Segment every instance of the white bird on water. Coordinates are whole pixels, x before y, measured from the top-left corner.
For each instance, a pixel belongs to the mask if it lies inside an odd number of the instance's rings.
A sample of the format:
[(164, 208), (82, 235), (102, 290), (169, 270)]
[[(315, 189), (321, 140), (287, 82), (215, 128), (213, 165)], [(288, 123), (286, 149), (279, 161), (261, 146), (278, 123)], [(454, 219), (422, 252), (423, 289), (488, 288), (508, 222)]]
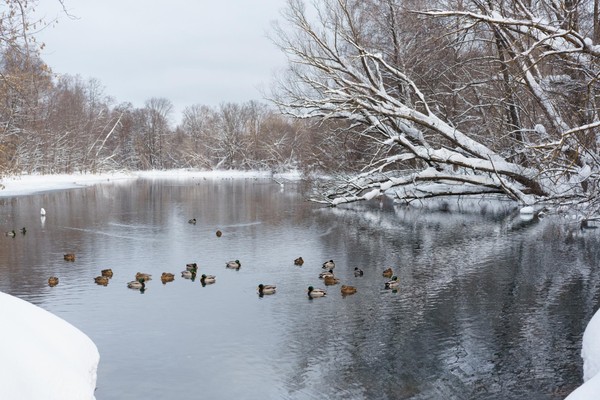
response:
[(42, 207), (40, 212), (41, 216), (45, 216), (46, 214), (46, 210)]

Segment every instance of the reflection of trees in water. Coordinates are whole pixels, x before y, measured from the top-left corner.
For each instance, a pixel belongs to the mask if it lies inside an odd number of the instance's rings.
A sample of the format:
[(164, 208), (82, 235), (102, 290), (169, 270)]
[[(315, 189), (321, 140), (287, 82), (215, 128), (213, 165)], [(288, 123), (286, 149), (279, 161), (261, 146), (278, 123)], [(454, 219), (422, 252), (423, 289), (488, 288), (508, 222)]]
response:
[(531, 395), (562, 398), (581, 381), (581, 336), (598, 303), (600, 284), (595, 266), (600, 258), (598, 236), (595, 232), (574, 230), (563, 221), (524, 219), (514, 213), (459, 214), (399, 208), (397, 213), (369, 210), (326, 209), (319, 213), (318, 222), (323, 230), (335, 224), (338, 229), (322, 238), (328, 248), (344, 248), (349, 257), (338, 264), (363, 268), (367, 277), (379, 276), (385, 266), (392, 265), (403, 283), (395, 298), (379, 289), (375, 278), (371, 292), (360, 291), (352, 302), (338, 301), (321, 312), (328, 317), (314, 319), (313, 336), (301, 329), (294, 330), (300, 336), (292, 373), (305, 377), (289, 385), (290, 392), (301, 391), (323, 394), (323, 398), (335, 398), (336, 390), (347, 390), (355, 398), (449, 398), (458, 395), (468, 398), (496, 398), (501, 395), (526, 398)]

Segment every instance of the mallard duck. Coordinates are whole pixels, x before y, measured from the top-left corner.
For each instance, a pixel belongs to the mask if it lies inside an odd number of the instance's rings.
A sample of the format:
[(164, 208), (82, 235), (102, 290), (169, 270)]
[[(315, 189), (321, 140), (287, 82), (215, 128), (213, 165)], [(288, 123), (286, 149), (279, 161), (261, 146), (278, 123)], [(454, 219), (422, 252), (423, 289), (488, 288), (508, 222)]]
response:
[(334, 277), (335, 276), (326, 276), (322, 279), (324, 280), (324, 284), (329, 286), (330, 285), (334, 285), (338, 283), (339, 283), (339, 279)]
[(109, 282), (109, 278), (105, 276), (98, 276), (94, 278), (95, 283), (99, 285), (107, 286)]
[(226, 267), (232, 269), (239, 269), (241, 266), (241, 264), (239, 260), (234, 260), (236, 261), (229, 261), (226, 263)]
[(398, 280), (397, 276), (393, 276), (389, 282), (388, 280), (385, 284), (385, 288), (394, 288), (398, 286), (399, 286), (400, 282)]
[(311, 298), (322, 297), (326, 296), (326, 291), (322, 289), (318, 289), (313, 287), (314, 286), (309, 286), (308, 289), (308, 296)]
[(354, 270), (354, 276), (356, 277), (363, 276), (364, 272), (360, 269), (357, 267), (355, 267)]
[(113, 273), (112, 269), (103, 269), (105, 270), (101, 270), (101, 275), (105, 277), (111, 278), (113, 277)]
[(189, 224), (194, 224), (195, 226), (196, 222), (197, 222), (195, 218), (193, 218), (189, 220), (188, 221)]
[(383, 276), (389, 278), (393, 276), (393, 271), (391, 267), (389, 267), (383, 271)]
[(165, 272), (163, 272), (161, 276), (161, 280), (163, 284), (165, 284), (174, 280), (174, 274)]
[(48, 285), (52, 287), (57, 285), (59, 282), (59, 281), (58, 277), (53, 276), (49, 278), (48, 279)]
[(75, 261), (75, 254), (73, 253), (66, 253), (68, 254), (64, 254), (64, 260), (67, 261)]
[(303, 265), (304, 261), (302, 257), (299, 257), (295, 259), (294, 262), (295, 265), (299, 265), (299, 266)]
[(347, 295), (356, 293), (357, 291), (356, 287), (353, 286), (343, 285), (341, 287), (341, 292), (343, 295)]
[(202, 274), (200, 280), (200, 281), (202, 285), (215, 283), (216, 279), (217, 278), (213, 275), (210, 275)]
[(25, 235), (27, 231), (25, 227), (24, 227), (20, 229), (20, 233), (24, 235)]
[(181, 277), (185, 278), (186, 279), (190, 279), (195, 277), (196, 273), (195, 271), (194, 271), (185, 270), (181, 272)]
[(330, 270), (335, 268), (335, 264), (333, 260), (330, 260), (323, 263), (322, 268), (325, 269)]
[(329, 270), (329, 271), (322, 272), (319, 274), (319, 278), (322, 279), (323, 279), (328, 276), (330, 277), (334, 277), (333, 270)]
[(11, 237), (15, 237), (16, 234), (14, 230), (12, 230), (7, 232), (6, 231), (5, 235)]
[(259, 284), (258, 287), (258, 291), (259, 295), (268, 295), (275, 294), (276, 290), (276, 286), (274, 285), (267, 285)]
[(197, 263), (190, 263), (186, 264), (186, 270), (191, 271), (197, 271)]
[(219, 230), (216, 231), (216, 236), (219, 237), (221, 237), (222, 236), (222, 232)]
[(148, 281), (152, 279), (152, 275), (150, 274), (145, 273), (137, 272), (135, 276), (136, 281), (139, 281), (141, 278), (144, 282), (147, 281)]
[(142, 279), (138, 279), (140, 280), (132, 281), (128, 282), (127, 287), (131, 289), (137, 289), (141, 290), (145, 289), (145, 281)]

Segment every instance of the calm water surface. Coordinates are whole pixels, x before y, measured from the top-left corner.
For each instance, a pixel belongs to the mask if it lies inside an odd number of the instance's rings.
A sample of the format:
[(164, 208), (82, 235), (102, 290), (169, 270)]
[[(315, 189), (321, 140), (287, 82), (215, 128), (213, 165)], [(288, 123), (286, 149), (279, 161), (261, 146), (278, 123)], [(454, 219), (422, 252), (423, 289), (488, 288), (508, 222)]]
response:
[[(516, 215), (485, 212), (458, 214), (366, 205), (361, 210), (324, 208), (306, 201), (301, 185), (287, 184), (284, 191), (268, 180), (143, 180), (109, 183), (87, 188), (0, 199), (0, 227), (4, 231), (27, 226), (26, 236), (0, 237), (0, 290), (37, 304), (72, 323), (92, 338), (101, 353), (96, 394), (97, 400), (162, 399), (561, 399), (582, 382), (580, 351), (582, 332), (600, 302), (598, 231), (571, 231), (549, 219), (524, 221)], [(341, 297), (340, 285), (325, 287), (318, 277), (324, 260), (336, 261), (335, 273), (342, 283), (357, 286), (358, 294)], [(198, 262), (200, 273), (216, 275), (217, 283), (208, 286), (178, 277), (186, 263)], [(143, 294), (125, 287), (138, 271), (155, 275)], [(383, 269), (391, 265), (402, 283), (396, 292), (384, 289)], [(115, 274), (107, 287), (95, 285), (93, 278), (109, 267)], [(277, 294), (260, 298), (255, 290), (259, 283), (277, 284)], [(328, 297), (310, 300), (305, 293), (309, 285), (328, 289)], [(237, 258), (243, 263), (240, 271), (225, 269), (225, 262)], [(159, 278), (162, 272), (176, 273), (176, 281), (163, 285)], [(53, 288), (47, 287), (47, 277), (57, 275), (61, 283)], [(63, 253), (76, 252), (76, 262), (63, 261)], [(353, 276), (354, 266), (366, 271), (360, 279)], [(306, 261), (300, 268), (292, 263), (299, 255)], [(47, 218), (40, 220), (39, 207), (47, 209)]]

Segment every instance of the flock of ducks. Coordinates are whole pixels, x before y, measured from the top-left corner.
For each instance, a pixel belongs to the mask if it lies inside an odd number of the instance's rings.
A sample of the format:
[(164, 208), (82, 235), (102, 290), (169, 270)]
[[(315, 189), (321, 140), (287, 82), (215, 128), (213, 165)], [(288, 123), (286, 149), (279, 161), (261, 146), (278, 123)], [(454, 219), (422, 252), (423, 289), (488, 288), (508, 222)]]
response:
[[(5, 232), (5, 236), (14, 237), (18, 236), (17, 235), (16, 231), (13, 228), (13, 230)], [(23, 235), (25, 235), (27, 231), (25, 227), (24, 227), (20, 229), (19, 228), (19, 232)]]
[[(318, 275), (325, 285), (330, 286), (340, 283), (340, 280), (334, 274), (335, 262), (332, 260), (327, 260), (322, 265), (323, 272)], [(139, 272), (135, 274), (135, 279), (127, 283), (127, 288), (138, 290), (143, 293), (145, 290), (146, 282), (152, 279), (152, 275)], [(385, 282), (385, 289), (396, 289), (400, 284), (391, 267), (384, 270), (382, 276), (390, 279)], [(188, 263), (185, 270), (181, 271), (181, 277), (187, 279), (196, 280), (198, 269), (197, 263)], [(99, 285), (107, 286), (113, 275), (112, 269), (103, 269), (100, 276), (94, 277), (94, 282)], [(257, 286), (257, 291), (260, 297), (275, 294), (277, 290), (276, 286), (271, 284), (266, 285), (261, 283)], [(327, 290), (308, 286), (307, 292), (309, 299), (323, 297), (327, 295)], [(340, 291), (343, 296), (350, 295), (357, 293), (357, 288), (350, 285), (341, 285)], [(216, 282), (216, 277), (212, 275), (201, 274), (200, 281), (202, 285), (212, 284)], [(163, 272), (160, 278), (163, 284), (171, 282), (175, 279), (175, 274), (168, 272)], [(229, 269), (239, 270), (241, 267), (241, 263), (238, 259), (226, 262), (225, 267)], [(57, 285), (59, 281), (58, 277), (52, 275), (48, 280), (48, 285), (52, 287)], [(74, 253), (68, 253), (64, 255), (64, 261), (74, 262), (76, 257)], [(365, 273), (357, 266), (354, 270), (354, 277), (362, 277)], [(302, 257), (299, 257), (294, 260), (294, 265), (301, 266), (305, 263)], [(197, 222), (195, 218), (191, 218), (187, 223), (195, 225)], [(6, 233), (7, 236), (16, 236), (15, 230)], [(217, 238), (222, 236), (222, 232), (217, 229), (216, 234)], [(20, 233), (25, 234), (27, 229), (22, 228)]]
[[(333, 271), (335, 267), (335, 264), (333, 260), (329, 260), (323, 263), (322, 268), (325, 270), (319, 274), (319, 278), (323, 280), (324, 284), (328, 286), (337, 284), (341, 281), (337, 278), (336, 278)], [(391, 267), (383, 270), (383, 276), (391, 279), (385, 282), (385, 289), (394, 289), (398, 287), (400, 283), (397, 276), (393, 275), (393, 271)], [(326, 290), (309, 286), (308, 289), (308, 296), (311, 298), (325, 297), (327, 294)], [(348, 285), (342, 285), (340, 290), (343, 296), (354, 294), (357, 292), (356, 287)], [(354, 277), (361, 277), (365, 274), (359, 267), (354, 267)], [(293, 261), (297, 265), (302, 265), (303, 261), (301, 257)]]
[[(335, 261), (329, 260), (323, 263), (321, 268), (325, 270), (318, 275), (325, 285), (330, 286), (340, 283), (340, 279), (334, 276)], [(127, 283), (127, 288), (138, 290), (143, 293), (146, 287), (146, 282), (152, 279), (152, 275), (145, 273), (139, 272), (135, 274), (135, 279)], [(383, 271), (383, 276), (390, 279), (385, 282), (385, 289), (393, 289), (398, 287), (400, 283), (397, 277), (393, 273), (392, 268), (388, 268)], [(94, 278), (94, 282), (99, 285), (107, 286), (113, 275), (112, 269), (102, 269), (100, 275)], [(197, 263), (188, 263), (185, 270), (181, 271), (181, 277), (187, 279), (196, 280), (198, 269)], [(277, 290), (276, 285), (260, 283), (256, 289), (260, 297), (275, 294)], [(324, 289), (309, 286), (307, 292), (309, 298), (317, 298), (326, 296), (328, 292)], [(341, 285), (340, 291), (343, 296), (350, 295), (357, 293), (357, 287), (349, 285)], [(216, 276), (203, 274), (200, 277), (200, 283), (204, 286), (208, 284), (212, 284), (216, 282)], [(163, 284), (171, 282), (175, 279), (175, 274), (168, 272), (163, 272), (160, 278)], [(229, 269), (239, 270), (241, 267), (241, 263), (238, 259), (226, 262), (225, 267)], [(59, 278), (55, 276), (51, 276), (48, 280), (48, 285), (53, 287), (59, 284)], [(74, 262), (76, 257), (74, 253), (67, 253), (63, 255), (65, 261)], [(361, 277), (365, 274), (360, 268), (354, 267), (354, 277)], [(294, 264), (301, 266), (304, 262), (301, 256), (294, 260)]]
[[(152, 275), (147, 273), (137, 272), (134, 280), (128, 282), (126, 287), (137, 290), (145, 292), (146, 282), (152, 279)], [(94, 278), (94, 282), (99, 285), (107, 286), (113, 275), (112, 269), (102, 269), (100, 275)], [(198, 266), (197, 263), (186, 264), (186, 269), (181, 272), (181, 278), (196, 280)], [(208, 284), (212, 284), (216, 282), (216, 277), (212, 275), (201, 274), (200, 281), (203, 286)], [(174, 281), (175, 277), (174, 273), (163, 272), (160, 278), (163, 284)], [(274, 293), (275, 286), (271, 285), (259, 285), (259, 294), (263, 293), (264, 288), (264, 294), (270, 294)], [(226, 268), (238, 269), (242, 266), (239, 260), (235, 260), (226, 262)], [(55, 276), (48, 277), (48, 284), (51, 288), (59, 284), (59, 278)], [(75, 262), (75, 253), (66, 253), (63, 257), (65, 261)], [(260, 286), (263, 286), (262, 290)]]

